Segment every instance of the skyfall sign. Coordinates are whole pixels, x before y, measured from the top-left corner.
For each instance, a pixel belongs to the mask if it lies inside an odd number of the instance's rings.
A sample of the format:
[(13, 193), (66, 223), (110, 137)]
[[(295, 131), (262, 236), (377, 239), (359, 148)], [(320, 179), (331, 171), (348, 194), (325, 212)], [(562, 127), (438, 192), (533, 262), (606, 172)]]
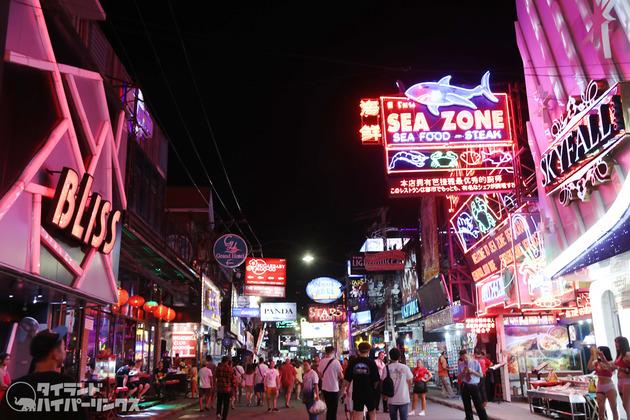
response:
[(562, 118), (553, 122), (551, 133), (553, 137), (553, 145), (542, 154), (539, 165), (542, 176), (542, 183), (548, 196), (556, 193), (561, 204), (567, 206), (574, 200), (588, 201), (590, 193), (597, 185), (609, 181), (613, 168), (613, 151), (625, 136), (626, 131), (621, 98), (627, 97), (629, 88), (627, 82), (620, 83), (609, 89), (604, 82), (592, 81), (578, 99), (570, 98), (565, 114)]
[(86, 173), (80, 181), (77, 172), (67, 167), (62, 170), (59, 182), (47, 217), (46, 222), (68, 232), (71, 237), (90, 247), (99, 249), (103, 254), (110, 254), (115, 244), (117, 231), (116, 226), (121, 216), (121, 212), (117, 210), (112, 211), (112, 203), (103, 199), (99, 193), (89, 194), (93, 183), (93, 177)]
[(261, 321), (266, 322), (289, 321), (297, 320), (297, 314), (296, 303), (278, 302), (273, 303), (261, 303), (260, 312), (260, 317)]

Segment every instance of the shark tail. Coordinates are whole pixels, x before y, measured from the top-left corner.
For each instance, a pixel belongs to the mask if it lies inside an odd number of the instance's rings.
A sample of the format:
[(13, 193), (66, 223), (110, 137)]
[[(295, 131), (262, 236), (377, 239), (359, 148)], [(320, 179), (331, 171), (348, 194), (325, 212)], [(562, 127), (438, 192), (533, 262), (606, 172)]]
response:
[(482, 76), (481, 83), (481, 91), (484, 96), (491, 101), (496, 103), (498, 102), (498, 98), (494, 95), (490, 89), (489, 82), (490, 72), (488, 71)]

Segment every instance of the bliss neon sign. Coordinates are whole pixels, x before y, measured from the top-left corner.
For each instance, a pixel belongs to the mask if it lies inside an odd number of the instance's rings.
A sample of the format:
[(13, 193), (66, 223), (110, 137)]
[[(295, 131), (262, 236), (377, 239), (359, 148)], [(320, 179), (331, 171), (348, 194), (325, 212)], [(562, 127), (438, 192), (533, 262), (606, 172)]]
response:
[(97, 248), (104, 254), (109, 254), (113, 249), (117, 236), (116, 226), (121, 216), (121, 212), (117, 210), (112, 211), (111, 202), (102, 199), (101, 195), (97, 193), (90, 195), (90, 191), (93, 183), (93, 177), (86, 173), (80, 181), (77, 173), (69, 168), (63, 168), (47, 219), (48, 223), (68, 232), (72, 237), (93, 248)]

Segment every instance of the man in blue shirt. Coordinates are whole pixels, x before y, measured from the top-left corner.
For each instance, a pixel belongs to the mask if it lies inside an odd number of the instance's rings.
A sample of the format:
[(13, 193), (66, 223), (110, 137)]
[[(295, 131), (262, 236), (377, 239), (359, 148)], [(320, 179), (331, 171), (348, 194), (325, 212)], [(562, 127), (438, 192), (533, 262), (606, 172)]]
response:
[(465, 410), (466, 420), (473, 420), (473, 412), (471, 402), (471, 398), (480, 420), (488, 420), (487, 414), (484, 407), (479, 388), (480, 381), (483, 376), (482, 370), (478, 361), (470, 357), (466, 350), (462, 349), (460, 352), (460, 361), (458, 365), (457, 378), (462, 381), (462, 398)]

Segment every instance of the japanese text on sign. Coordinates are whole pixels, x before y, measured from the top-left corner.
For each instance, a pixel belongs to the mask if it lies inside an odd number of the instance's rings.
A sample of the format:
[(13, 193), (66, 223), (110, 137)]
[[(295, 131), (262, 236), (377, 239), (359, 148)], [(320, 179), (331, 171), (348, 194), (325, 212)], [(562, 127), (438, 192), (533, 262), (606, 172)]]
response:
[(470, 333), (480, 334), (494, 332), (496, 327), (494, 319), (490, 318), (469, 318), (465, 320), (465, 327)]
[(389, 179), (389, 195), (392, 197), (407, 197), (418, 196), (422, 194), (463, 194), (513, 190), (515, 187), (514, 177), (510, 174), (482, 177), (475, 176), (453, 177), (448, 176), (427, 178), (403, 178)]

